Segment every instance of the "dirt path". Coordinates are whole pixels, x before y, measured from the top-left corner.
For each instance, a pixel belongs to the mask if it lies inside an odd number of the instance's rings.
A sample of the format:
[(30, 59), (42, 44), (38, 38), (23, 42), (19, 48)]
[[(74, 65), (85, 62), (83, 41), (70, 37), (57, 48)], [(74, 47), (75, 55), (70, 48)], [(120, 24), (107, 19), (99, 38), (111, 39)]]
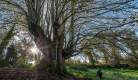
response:
[(34, 71), (30, 69), (23, 69), (20, 68), (16, 69), (0, 69), (0, 79), (3, 80), (36, 80), (36, 76), (34, 75)]
[(69, 74), (68, 74), (64, 77), (65, 76), (60, 76), (55, 74), (49, 73), (37, 73), (32, 69), (25, 69), (21, 68), (18, 68), (14, 69), (0, 69), (0, 80), (93, 80), (91, 79), (86, 79), (78, 77), (73, 76), (75, 75)]

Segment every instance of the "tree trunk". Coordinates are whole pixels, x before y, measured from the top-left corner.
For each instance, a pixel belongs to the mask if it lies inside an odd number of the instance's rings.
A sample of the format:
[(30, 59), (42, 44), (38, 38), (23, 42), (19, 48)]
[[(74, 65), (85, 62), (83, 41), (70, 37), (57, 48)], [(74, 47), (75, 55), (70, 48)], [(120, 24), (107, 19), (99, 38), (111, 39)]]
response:
[(108, 60), (107, 54), (105, 53), (104, 53), (105, 65), (106, 66), (107, 66)]
[(92, 55), (88, 56), (89, 60), (94, 67), (95, 64), (95, 60), (94, 60)]
[(94, 67), (95, 64), (95, 60), (94, 60), (92, 55), (91, 52), (87, 52), (86, 55), (87, 55), (89, 60)]
[[(44, 57), (42, 61), (41, 59), (41, 62), (35, 67), (39, 69), (38, 70), (44, 71), (48, 71), (52, 73), (62, 74), (62, 76), (65, 72), (66, 74), (65, 60), (62, 55), (62, 44), (61, 44), (56, 47), (56, 43), (57, 45), (56, 41), (52, 41), (45, 36), (44, 32), (40, 26), (35, 26), (37, 25), (32, 26), (30, 29), (29, 27), (29, 31), (34, 35), (34, 40), (37, 46), (38, 49), (39, 47), (39, 50), (43, 53)], [(56, 49), (57, 47), (57, 51), (56, 53)], [(58, 37), (53, 37), (56, 38)]]

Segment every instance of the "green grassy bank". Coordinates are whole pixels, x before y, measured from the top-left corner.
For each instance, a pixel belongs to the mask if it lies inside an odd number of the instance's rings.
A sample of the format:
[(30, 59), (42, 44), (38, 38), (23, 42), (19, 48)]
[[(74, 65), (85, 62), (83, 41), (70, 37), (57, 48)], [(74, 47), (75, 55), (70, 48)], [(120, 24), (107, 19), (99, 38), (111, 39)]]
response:
[[(118, 69), (114, 68), (100, 68), (101, 72), (102, 70), (104, 80), (138, 80), (138, 69), (135, 69), (123, 68)], [(99, 80), (99, 77), (97, 75), (97, 68), (90, 68), (84, 67), (88, 69), (88, 71), (80, 70), (79, 68), (77, 69), (74, 68), (74, 69), (69, 66), (67, 66), (68, 73), (69, 71), (70, 73), (76, 75), (77, 76), (86, 77), (84, 76), (90, 77), (95, 80)], [(78, 67), (80, 67), (80, 64), (79, 66), (75, 65), (73, 66)]]

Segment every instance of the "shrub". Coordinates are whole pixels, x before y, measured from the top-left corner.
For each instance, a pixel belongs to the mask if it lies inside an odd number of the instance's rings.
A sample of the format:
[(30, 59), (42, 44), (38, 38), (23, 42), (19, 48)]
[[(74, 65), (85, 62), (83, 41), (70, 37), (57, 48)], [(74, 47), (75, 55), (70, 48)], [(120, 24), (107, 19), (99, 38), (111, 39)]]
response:
[(80, 65), (85, 67), (88, 68), (97, 68), (97, 66), (96, 65), (86, 64), (80, 64)]
[(71, 69), (83, 71), (88, 71), (88, 69), (86, 67), (82, 66), (74, 65), (70, 65), (69, 68)]
[[(23, 63), (25, 62), (21, 63), (18, 67), (19, 68), (32, 68), (36, 66), (34, 65), (33, 65), (30, 63)], [(16, 67), (16, 66), (15, 65), (15, 67)]]
[(3, 56), (4, 55), (0, 55), (0, 67), (7, 67), (8, 66), (8, 62), (10, 61), (5, 60)]

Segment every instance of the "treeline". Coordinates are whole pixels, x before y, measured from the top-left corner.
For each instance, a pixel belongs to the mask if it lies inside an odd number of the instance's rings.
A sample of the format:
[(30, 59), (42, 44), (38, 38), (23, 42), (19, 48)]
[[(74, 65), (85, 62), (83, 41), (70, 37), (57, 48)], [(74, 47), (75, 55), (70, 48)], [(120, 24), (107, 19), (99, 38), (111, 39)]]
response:
[[(135, 32), (135, 31), (128, 30), (124, 29), (126, 30), (122, 30), (115, 32), (107, 32), (103, 34), (101, 35), (103, 36), (95, 37), (94, 39), (90, 40), (89, 45), (85, 48), (81, 54), (82, 57), (87, 57), (89, 61), (89, 63), (87, 63), (87, 62), (86, 58), (83, 62), (79, 61), (82, 59), (70, 59), (66, 60), (66, 63), (67, 65), (84, 63), (86, 64), (91, 64), (89, 65), (95, 66), (100, 65), (104, 67), (114, 67), (112, 68), (127, 67), (138, 68), (138, 38)], [(85, 43), (85, 40), (84, 41)]]

